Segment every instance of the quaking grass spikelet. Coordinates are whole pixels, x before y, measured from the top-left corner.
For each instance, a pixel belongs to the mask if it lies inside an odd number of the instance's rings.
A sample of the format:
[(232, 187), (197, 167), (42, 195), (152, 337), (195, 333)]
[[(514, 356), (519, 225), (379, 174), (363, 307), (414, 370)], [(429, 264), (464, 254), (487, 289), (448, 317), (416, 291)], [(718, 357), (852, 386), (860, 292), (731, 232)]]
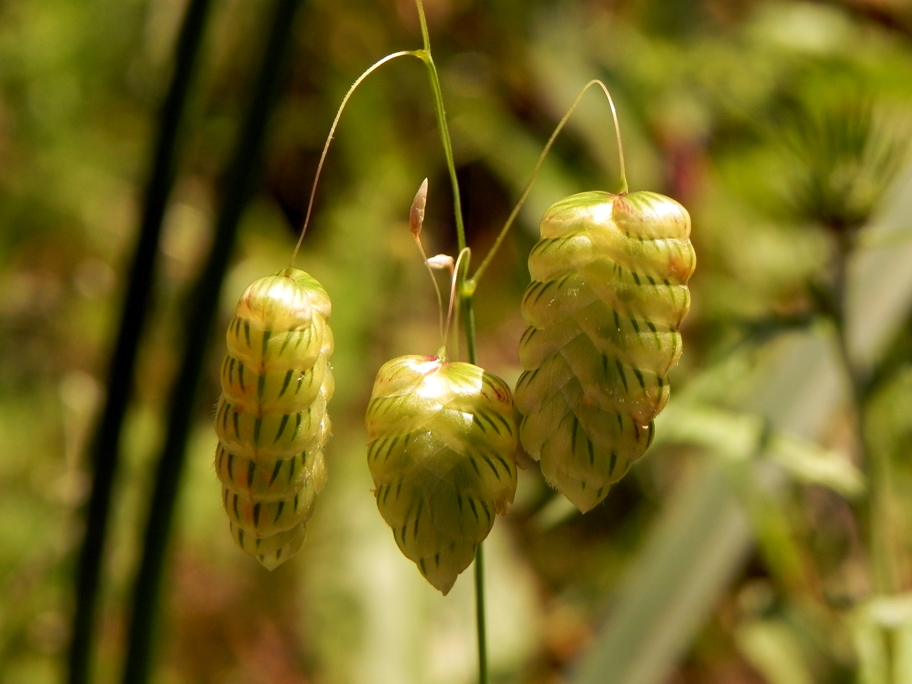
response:
[(298, 551), (304, 540), (306, 524), (313, 511), (316, 496), (324, 486), (326, 477), (323, 450), (331, 430), (326, 408), (334, 389), (329, 359), (333, 350), (333, 338), (328, 323), (331, 307), (327, 293), (313, 277), (297, 268), (288, 268), (253, 282), (241, 296), (227, 333), (228, 350), (221, 369), (222, 394), (217, 407), (215, 425), (219, 441), (215, 459), (216, 472), (222, 484), (222, 499), (233, 537), (242, 550), (255, 557), (271, 571)]
[(593, 508), (646, 450), (653, 439), (653, 420), (669, 399), (668, 371), (678, 362), (683, 346), (678, 328), (691, 306), (687, 283), (695, 267), (695, 255), (689, 239), (690, 219), (686, 209), (672, 199), (652, 192), (613, 193), (594, 191), (570, 196), (549, 207), (540, 223), (541, 238), (528, 257), (532, 280), (522, 299), (522, 312), (528, 327), (519, 344), (520, 361), (524, 370), (516, 385), (515, 400), (521, 415), (520, 438), (527, 453), (540, 461), (544, 477), (583, 512)]
[(515, 452), (517, 441), (510, 387), (497, 377), (470, 363), (447, 362), (436, 356), (401, 356), (385, 363), (378, 372), (366, 416), (368, 436), (368, 461), (378, 507), (404, 556), (415, 562), (422, 575), (443, 594), (447, 594), (460, 573), (473, 561), (477, 547), (489, 534), (497, 514), (504, 514), (513, 499), (516, 486)]
[[(428, 259), (420, 240), (427, 196), (427, 179), (416, 193), (410, 212), (410, 230), (431, 274), (440, 307), (441, 350), (434, 356), (406, 355), (387, 361), (378, 371), (365, 417), (368, 436), (368, 461), (378, 508), (404, 556), (415, 562), (422, 575), (444, 595), (450, 591), (459, 574), (472, 563), (479, 545), (490, 534), (496, 514), (505, 514), (514, 497), (516, 486), (515, 452), (518, 444), (511, 391), (505, 381), (469, 362), (448, 362), (445, 358), (446, 341), (452, 313), (459, 261), (443, 255)], [(447, 322), (443, 322), (442, 296), (432, 270), (449, 269), (452, 280)]]

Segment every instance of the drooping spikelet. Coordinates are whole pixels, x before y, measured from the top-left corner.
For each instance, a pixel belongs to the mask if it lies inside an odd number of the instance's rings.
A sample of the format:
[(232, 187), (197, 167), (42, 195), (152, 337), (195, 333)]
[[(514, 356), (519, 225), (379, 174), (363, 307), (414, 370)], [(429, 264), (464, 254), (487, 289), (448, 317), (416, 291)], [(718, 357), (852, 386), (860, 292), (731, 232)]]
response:
[(222, 393), (214, 420), (219, 442), (215, 458), (216, 471), (223, 486), (223, 501), (235, 542), (247, 553), (255, 557), (271, 571), (298, 551), (304, 540), (306, 523), (313, 511), (315, 498), (324, 485), (326, 477), (323, 449), (331, 430), (326, 408), (335, 388), (328, 358), (333, 350), (333, 338), (328, 323), (331, 307), (327, 293), (315, 279), (301, 270), (290, 268), (254, 281), (241, 296), (227, 333), (227, 354), (221, 368)]
[(488, 536), (497, 514), (504, 514), (513, 499), (516, 486), (515, 452), (517, 441), (510, 388), (501, 379), (472, 364), (460, 362), (449, 363), (436, 356), (403, 356), (385, 363), (378, 372), (366, 416), (368, 436), (368, 462), (375, 486), (374, 492), (381, 515), (393, 531), (394, 537), (404, 555), (416, 563), (424, 578), (446, 595), (460, 573), (472, 563), (478, 545)]
[(678, 328), (689, 309), (690, 299), (687, 283), (695, 267), (695, 255), (689, 239), (691, 221), (686, 210), (672, 199), (652, 192), (614, 194), (596, 191), (573, 195), (552, 205), (541, 220), (541, 238), (528, 257), (532, 280), (523, 297), (522, 312), (528, 327), (519, 344), (519, 356), (524, 370), (516, 386), (515, 402), (523, 417), (519, 436), (526, 451), (541, 462), (543, 476), (584, 513), (601, 501), (609, 489), (647, 449), (653, 437), (653, 420), (666, 404), (669, 395), (668, 372), (677, 362), (683, 349)]

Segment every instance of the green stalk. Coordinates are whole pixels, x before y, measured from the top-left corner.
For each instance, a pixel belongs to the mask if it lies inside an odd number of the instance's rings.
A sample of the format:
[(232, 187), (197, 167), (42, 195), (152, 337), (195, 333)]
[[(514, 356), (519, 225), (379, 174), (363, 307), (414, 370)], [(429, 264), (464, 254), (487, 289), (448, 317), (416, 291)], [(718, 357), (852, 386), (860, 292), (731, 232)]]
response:
[(478, 545), (475, 558), (474, 573), (476, 588), (476, 626), (478, 646), (479, 670), (479, 684), (487, 684), (488, 680), (487, 663), (486, 626), (486, 616), (484, 586), (484, 543)]
[(290, 266), (294, 267), (296, 259), (306, 233), (312, 213), (318, 184), (327, 155), (343, 112), (348, 102), (356, 90), (365, 79), (386, 63), (403, 56), (414, 56), (423, 59), (419, 51), (412, 52), (406, 51), (400, 51), (385, 56), (373, 64), (358, 77), (350, 87), (339, 106), (337, 113), (332, 123), (319, 160), (313, 182), (305, 216), (299, 236), (291, 257)]
[[(466, 355), (470, 363), (477, 364), (476, 334), (473, 301), (478, 281), (491, 262), (522, 207), (541, 168), (555, 140), (590, 87), (598, 85), (603, 90), (611, 107), (618, 147), (621, 179), (620, 193), (628, 192), (622, 144), (616, 108), (607, 87), (600, 80), (593, 80), (586, 84), (558, 124), (545, 146), (521, 195), (489, 252), (472, 277), (468, 277), (469, 259), (465, 259), (465, 264), (457, 267), (456, 281), (459, 295), (467, 348)], [(432, 55), (426, 18), (421, 0), (415, 0), (419, 16), (424, 49), (411, 53), (422, 59), (427, 68), (434, 99), (436, 117), (452, 187), (458, 247), (461, 255), (467, 248), (458, 181), (439, 77)], [(475, 557), (476, 616), (480, 684), (488, 684), (485, 595), (484, 588), (484, 559), (483, 544), (479, 544)]]
[(135, 362), (147, 315), (164, 213), (175, 179), (180, 136), (180, 123), (188, 101), (211, 0), (194, 0), (188, 4), (175, 47), (174, 69), (169, 89), (162, 104), (159, 127), (145, 192), (144, 208), (138, 239), (133, 257), (128, 287), (123, 304), (120, 327), (107, 376), (108, 388), (106, 402), (91, 444), (92, 489), (85, 513), (85, 534), (76, 571), (76, 604), (71, 627), (71, 641), (68, 654), (68, 681), (72, 684), (84, 684), (90, 680), (96, 614), (101, 582), (101, 568), (106, 545), (113, 486), (120, 459), (120, 443), (125, 414), (133, 388)]
[(491, 248), (474, 274), (466, 284), (467, 290), (473, 293), (481, 276), (486, 270), (502, 243), (513, 224), (527, 198), (536, 179), (556, 139), (589, 89), (597, 85), (602, 89), (609, 102), (614, 123), (619, 156), (619, 171), (621, 179), (620, 194), (628, 193), (628, 189), (620, 128), (616, 108), (612, 98), (607, 88), (602, 81), (595, 79), (586, 84), (582, 89), (559, 122), (545, 145), (534, 167), (531, 175), (520, 196)]
[[(456, 168), (446, 116), (439, 76), (432, 56), (428, 28), (422, 0), (415, 0), (420, 22), (423, 45), (423, 50), (416, 53), (426, 65), (434, 100), (436, 116), (452, 188), (458, 249), (461, 254), (467, 247)], [(484, 561), (483, 544), (479, 544), (475, 559), (476, 619), (479, 677), (479, 684), (488, 684), (488, 671), (486, 637), (486, 621), (484, 579)], [(456, 275), (461, 309), (464, 323), (468, 362), (477, 364), (477, 355), (473, 303), (474, 291), (465, 286), (468, 258), (464, 266), (459, 269)]]
[(192, 293), (185, 328), (187, 335), (179, 370), (170, 398), (167, 433), (160, 457), (144, 537), (143, 554), (133, 588), (133, 598), (127, 655), (122, 678), (123, 684), (143, 684), (149, 680), (159, 611), (162, 580), (172, 528), (172, 521), (186, 456), (186, 444), (192, 424), (200, 380), (200, 369), (205, 368), (205, 356), (217, 313), (222, 284), (229, 262), (243, 208), (254, 189), (269, 116), (283, 84), (285, 58), (291, 43), (292, 29), (300, 0), (277, 0), (263, 55), (259, 75), (223, 187), (223, 202), (219, 213), (212, 247), (202, 273)]
[(428, 29), (422, 1), (416, 0), (420, 22), (423, 44), (423, 50), (415, 53), (426, 65), (433, 94), (437, 121), (439, 129), (452, 188), (458, 248), (460, 252), (466, 247), (465, 231), (462, 214), (460, 195), (450, 134), (448, 128), (439, 76), (432, 56)]

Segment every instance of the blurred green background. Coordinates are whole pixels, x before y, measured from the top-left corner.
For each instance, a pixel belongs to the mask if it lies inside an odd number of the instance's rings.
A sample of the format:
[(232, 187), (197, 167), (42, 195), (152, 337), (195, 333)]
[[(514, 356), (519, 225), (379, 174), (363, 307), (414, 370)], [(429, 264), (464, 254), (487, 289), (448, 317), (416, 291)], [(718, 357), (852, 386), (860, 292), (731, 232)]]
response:
[[(478, 264), (506, 218), (557, 121), (587, 80), (603, 78), (618, 104), (630, 187), (666, 193), (690, 208), (698, 263), (682, 362), (672, 373), (673, 399), (657, 424), (657, 443), (597, 509), (582, 517), (545, 487), (534, 462), (521, 473), (516, 503), (486, 543), (492, 681), (519, 684), (790, 684), (912, 681), (912, 502), (912, 267), (912, 6), (902, 0), (761, 1), (427, 0), (426, 10), (453, 138), (473, 263)], [(225, 323), (246, 284), (286, 266), (307, 204), (316, 164), (336, 108), (355, 77), (384, 54), (422, 46), (412, 0), (303, 0), (294, 21), (287, 76), (269, 120), (262, 159), (250, 158), (256, 189), (243, 214), (205, 364), (167, 557), (152, 674), (153, 682), (447, 684), (475, 681), (476, 660), (471, 572), (443, 599), (401, 555), (373, 503), (362, 419), (374, 375), (385, 359), (437, 350), (435, 297), (408, 231), (408, 205), (423, 178), (431, 179), (424, 239), (429, 253), (455, 253), (452, 200), (425, 70), (415, 59), (398, 59), (369, 78), (350, 100), (328, 157), (298, 265), (317, 277), (332, 295), (337, 393), (330, 407), (335, 432), (327, 454), (330, 476), (300, 554), (271, 574), (233, 547), (212, 464), (216, 439), (211, 427)], [(84, 506), (92, 485), (87, 446), (106, 393), (109, 366), (185, 3), (175, 0), (7, 0), (0, 16), (0, 683), (64, 682)], [(111, 530), (103, 562), (92, 682), (119, 681), (142, 532), (180, 351), (199, 332), (184, 325), (189, 293), (206, 259), (231, 157), (254, 86), (273, 2), (213, 2), (182, 129), (177, 178), (167, 206), (156, 274), (113, 490)], [(480, 364), (513, 383), (518, 375), (519, 299), (529, 278), (525, 263), (543, 209), (568, 193), (619, 187), (616, 145), (608, 106), (593, 91), (559, 138), (506, 244), (479, 286), (476, 301)]]

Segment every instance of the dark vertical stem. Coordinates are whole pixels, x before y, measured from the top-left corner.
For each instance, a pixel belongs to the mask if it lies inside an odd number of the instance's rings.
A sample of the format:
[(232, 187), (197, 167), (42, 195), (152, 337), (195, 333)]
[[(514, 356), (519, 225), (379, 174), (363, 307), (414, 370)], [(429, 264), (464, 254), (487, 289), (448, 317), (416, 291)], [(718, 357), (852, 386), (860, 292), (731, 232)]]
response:
[(144, 209), (122, 310), (120, 326), (107, 375), (107, 399), (91, 442), (92, 491), (85, 511), (85, 534), (76, 570), (76, 605), (72, 621), (71, 640), (68, 656), (68, 681), (72, 684), (84, 684), (89, 681), (102, 562), (105, 550), (112, 490), (118, 468), (120, 441), (125, 414), (134, 383), (133, 369), (148, 310), (163, 217), (176, 172), (180, 122), (189, 96), (209, 7), (209, 0), (190, 0), (176, 44), (172, 80), (161, 109), (160, 122), (145, 193)]
[(284, 79), (286, 59), (291, 43), (294, 20), (300, 0), (277, 0), (268, 34), (260, 70), (247, 114), (223, 186), (223, 200), (217, 220), (213, 246), (200, 278), (191, 295), (185, 325), (187, 335), (181, 363), (170, 400), (167, 433), (160, 457), (144, 536), (143, 555), (133, 589), (133, 600), (127, 656), (122, 681), (126, 684), (144, 684), (149, 680), (151, 657), (160, 602), (161, 585), (173, 518), (200, 381), (200, 369), (204, 367), (206, 347), (216, 318), (222, 283), (234, 244), (241, 213), (254, 188), (258, 174), (260, 154), (270, 112), (279, 95)]

